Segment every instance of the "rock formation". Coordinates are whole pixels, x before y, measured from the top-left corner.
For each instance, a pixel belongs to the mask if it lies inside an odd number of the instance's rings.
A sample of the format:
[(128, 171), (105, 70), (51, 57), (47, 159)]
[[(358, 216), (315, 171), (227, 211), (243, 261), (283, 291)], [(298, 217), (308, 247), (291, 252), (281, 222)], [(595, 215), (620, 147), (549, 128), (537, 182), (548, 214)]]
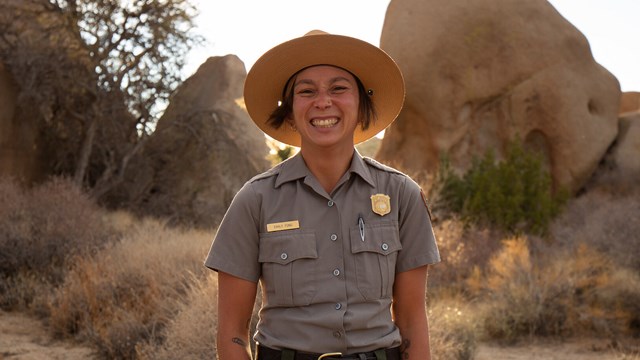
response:
[(621, 96), (619, 114), (623, 114), (631, 112), (640, 112), (640, 92), (624, 92)]
[(127, 195), (119, 194), (125, 202), (131, 202), (134, 210), (139, 213), (167, 217), (176, 223), (204, 226), (214, 226), (222, 217), (233, 197), (242, 184), (258, 173), (267, 169), (269, 164), (266, 158), (268, 150), (263, 133), (256, 127), (240, 104), (246, 71), (242, 62), (234, 55), (222, 57), (212, 57), (202, 64), (195, 74), (184, 82), (176, 92), (140, 157), (132, 164), (127, 183), (122, 186)]
[[(0, 145), (0, 176), (10, 176), (28, 184), (40, 182), (51, 176), (73, 176), (89, 122), (107, 121), (114, 122), (115, 117), (105, 111), (92, 111), (98, 97), (111, 92), (101, 91), (98, 87), (95, 66), (77, 29), (69, 20), (67, 12), (57, 11), (54, 5), (45, 0), (5, 0), (0, 3), (0, 26), (2, 33), (0, 40), (0, 58), (3, 88), (11, 87), (13, 94), (2, 92), (0, 102), (13, 103), (12, 107), (2, 108), (4, 113), (0, 119), (1, 138)], [(119, 109), (127, 112), (126, 104), (120, 104)], [(106, 142), (105, 137), (98, 137), (100, 142)], [(115, 109), (112, 103), (108, 109)]]
[(543, 153), (555, 183), (575, 192), (587, 181), (616, 136), (620, 90), (618, 81), (609, 72), (594, 61), (586, 38), (545, 1), (530, 1), (494, 0), (481, 2), (468, 0), (392, 0), (388, 8), (381, 38), (381, 46), (396, 60), (403, 72), (407, 87), (405, 107), (396, 122), (388, 128), (377, 156), (380, 160), (393, 163), (407, 171), (436, 170), (441, 156), (447, 154), (454, 167), (464, 170), (470, 166), (473, 157), (481, 157), (487, 150), (493, 149), (499, 157), (509, 141), (519, 137), (527, 146)]
[(587, 185), (587, 190), (602, 188), (608, 189), (611, 193), (623, 193), (627, 194), (640, 193), (640, 189), (638, 185), (640, 182), (640, 111), (634, 112), (627, 112), (620, 117), (619, 122), (619, 130), (618, 135), (613, 145), (608, 151), (606, 155), (601, 162), (592, 179)]

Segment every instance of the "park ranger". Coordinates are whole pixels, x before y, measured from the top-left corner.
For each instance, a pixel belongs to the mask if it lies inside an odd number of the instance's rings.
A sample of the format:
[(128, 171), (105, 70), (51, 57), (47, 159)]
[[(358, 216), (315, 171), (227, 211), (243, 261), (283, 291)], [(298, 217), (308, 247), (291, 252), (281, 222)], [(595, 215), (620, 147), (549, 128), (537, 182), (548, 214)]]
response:
[(404, 80), (395, 62), (381, 49), (361, 40), (315, 30), (272, 48), (259, 59), (248, 73), (244, 90), (245, 104), (252, 119), (266, 134), (279, 141), (301, 148), (297, 155), (248, 181), (236, 195), (218, 230), (204, 265), (218, 272), (218, 306), (217, 357), (223, 360), (251, 359), (249, 325), (259, 282), (263, 296), (256, 332), (257, 360), (359, 359), (363, 360), (430, 359), (429, 334), (425, 303), (427, 268), (440, 260), (433, 232), (427, 202), (419, 186), (405, 174), (358, 154), (353, 145), (375, 136), (396, 118), (404, 101)]

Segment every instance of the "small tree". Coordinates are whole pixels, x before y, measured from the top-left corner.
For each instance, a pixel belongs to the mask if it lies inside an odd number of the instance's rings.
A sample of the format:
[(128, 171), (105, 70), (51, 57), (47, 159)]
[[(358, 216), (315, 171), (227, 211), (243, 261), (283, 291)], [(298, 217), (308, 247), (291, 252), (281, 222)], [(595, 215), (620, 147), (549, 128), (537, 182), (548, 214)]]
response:
[(463, 219), (468, 222), (494, 225), (514, 233), (527, 232), (538, 234), (545, 234), (551, 221), (560, 211), (567, 197), (566, 191), (552, 192), (552, 182), (549, 173), (543, 170), (541, 158), (535, 154), (525, 151), (524, 147), (516, 141), (509, 145), (503, 161), (497, 161), (492, 151), (488, 151), (482, 159), (474, 159), (472, 166), (461, 178), (454, 172), (446, 159), (442, 160), (437, 180), (440, 202), (446, 208), (462, 215)]
[(130, 159), (143, 145), (148, 134), (152, 132), (161, 110), (180, 81), (180, 72), (189, 49), (201, 41), (201, 37), (192, 34), (196, 12), (191, 0), (3, 0), (0, 6), (0, 60), (6, 64), (21, 88), (21, 104), (38, 104), (32, 110), (26, 105), (22, 117), (38, 118), (49, 175), (72, 175), (76, 183), (92, 188), (94, 196), (99, 196), (121, 181)]

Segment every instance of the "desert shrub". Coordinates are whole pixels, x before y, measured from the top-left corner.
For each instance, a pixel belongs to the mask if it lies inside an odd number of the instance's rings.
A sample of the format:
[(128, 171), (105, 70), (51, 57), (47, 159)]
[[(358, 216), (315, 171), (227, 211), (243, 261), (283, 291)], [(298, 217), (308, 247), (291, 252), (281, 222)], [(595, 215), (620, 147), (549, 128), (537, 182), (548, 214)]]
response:
[(605, 335), (614, 338), (618, 336), (630, 334), (637, 337), (640, 333), (640, 273), (621, 267), (601, 252), (585, 244), (579, 244), (553, 259), (549, 267), (563, 268), (562, 286), (569, 291), (570, 306), (565, 327), (572, 333), (580, 334), (585, 333)]
[(72, 257), (86, 255), (115, 240), (118, 236), (118, 232), (111, 228), (104, 220), (104, 212), (84, 193), (69, 180), (62, 178), (55, 178), (31, 189), (24, 189), (14, 181), (7, 179), (0, 180), (0, 259), (0, 277), (2, 281), (0, 287), (0, 305), (4, 308), (28, 307), (35, 299), (36, 295), (42, 295), (43, 285), (48, 284), (55, 286), (63, 281), (67, 260)]
[(465, 301), (453, 298), (447, 298), (430, 301), (429, 312), (430, 343), (431, 347), (432, 358), (442, 360), (464, 360), (473, 359), (477, 345), (477, 333), (475, 317), (471, 308)]
[(563, 293), (560, 285), (560, 274), (552, 271), (547, 272), (544, 281), (538, 278), (540, 272), (530, 253), (526, 238), (514, 238), (503, 241), (504, 247), (491, 260), (486, 274), (482, 274), (481, 270), (477, 269), (475, 275), (469, 279), (468, 285), (482, 294), (483, 302), (482, 310), (484, 319), (482, 323), (484, 331), (489, 338), (512, 341), (524, 336), (541, 335), (558, 335), (561, 331), (567, 309), (567, 293)]
[[(492, 258), (486, 273), (479, 269), (468, 281), (468, 286), (480, 294), (482, 330), (487, 337), (511, 342), (523, 337), (536, 336), (597, 335), (620, 336), (633, 331), (633, 323), (637, 321), (638, 305), (640, 301), (640, 277), (636, 274), (614, 266), (609, 259), (583, 244), (571, 250), (559, 251), (543, 259), (530, 248), (526, 238), (505, 239), (503, 249)], [(551, 249), (543, 249), (548, 254)], [(538, 251), (543, 247), (538, 244)]]
[(63, 268), (64, 260), (69, 256), (76, 256), (103, 245), (114, 235), (102, 220), (103, 212), (95, 203), (69, 180), (61, 178), (55, 178), (30, 190), (21, 189), (16, 183), (6, 180), (0, 182), (0, 194), (3, 204), (0, 214), (0, 272), (4, 275), (11, 275), (21, 271), (30, 271), (47, 277), (54, 282), (58, 282), (63, 278), (57, 273), (52, 273), (52, 269)]
[[(178, 314), (168, 323), (164, 338), (160, 341), (150, 342), (138, 346), (137, 352), (140, 359), (170, 359), (195, 358), (200, 359), (215, 358), (216, 354), (217, 300), (217, 274), (210, 273), (203, 278), (194, 279), (194, 284), (189, 293), (180, 303)], [(262, 292), (258, 286), (250, 327), (250, 334), (255, 333), (258, 319), (258, 312), (261, 306)], [(250, 344), (253, 353), (255, 354), (257, 344), (251, 337)]]
[(111, 245), (91, 256), (77, 257), (64, 282), (50, 302), (50, 328), (56, 336), (72, 336), (90, 341), (106, 358), (127, 359), (135, 358), (135, 348), (139, 343), (163, 337), (163, 328), (176, 311), (179, 299), (186, 294), (194, 276), (202, 276), (204, 269), (202, 263), (211, 241), (211, 234), (203, 231), (188, 231), (167, 227), (159, 221), (146, 220), (129, 231), (120, 242)]
[(571, 246), (577, 243), (583, 243), (605, 254), (615, 261), (617, 265), (640, 271), (640, 241), (640, 221), (636, 220), (640, 212), (640, 194), (617, 195), (600, 191), (590, 191), (568, 202), (565, 211), (554, 221), (550, 229), (551, 236), (555, 242), (562, 246)]
[(484, 268), (493, 254), (500, 249), (501, 243), (495, 239), (499, 239), (504, 235), (501, 231), (471, 224), (467, 226), (456, 216), (433, 223), (442, 262), (429, 268), (429, 286), (430, 292), (441, 294), (445, 292), (449, 294), (469, 295), (469, 290), (465, 283), (466, 279), (470, 277), (476, 268)]
[(165, 332), (165, 340), (161, 343), (151, 341), (137, 346), (137, 354), (140, 359), (168, 360), (173, 359), (200, 359), (215, 358), (216, 353), (215, 348), (216, 341), (215, 337), (217, 322), (217, 274), (211, 273), (202, 278), (193, 278), (194, 284), (190, 289), (189, 294), (179, 301), (177, 314), (168, 322)]
[(47, 297), (52, 291), (53, 287), (46, 279), (33, 273), (25, 272), (20, 272), (0, 279), (0, 308), (7, 310), (17, 310), (26, 311), (41, 318), (46, 317), (48, 313)]
[(488, 151), (482, 159), (474, 159), (471, 168), (461, 177), (455, 173), (447, 159), (443, 157), (436, 179), (439, 205), (460, 214), (465, 221), (471, 223), (486, 224), (508, 230), (513, 233), (525, 233), (544, 234), (553, 218), (560, 212), (561, 206), (567, 198), (566, 192), (561, 190), (553, 194), (551, 178), (548, 172), (544, 171), (540, 157), (527, 151), (518, 142), (510, 144), (503, 161), (497, 161), (492, 151)]

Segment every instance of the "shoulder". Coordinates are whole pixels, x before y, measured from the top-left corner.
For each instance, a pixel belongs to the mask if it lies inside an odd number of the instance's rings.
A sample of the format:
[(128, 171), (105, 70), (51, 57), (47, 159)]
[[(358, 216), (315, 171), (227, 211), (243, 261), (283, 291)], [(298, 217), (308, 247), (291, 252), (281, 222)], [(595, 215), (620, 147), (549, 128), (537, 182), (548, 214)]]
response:
[(363, 157), (364, 162), (372, 169), (379, 174), (384, 174), (390, 183), (396, 184), (407, 191), (412, 194), (419, 193), (422, 191), (420, 185), (408, 175), (394, 168), (381, 163), (371, 158)]
[(400, 171), (389, 166), (383, 164), (371, 158), (367, 157), (363, 157), (364, 162), (370, 167), (380, 171), (392, 174), (399, 175), (404, 177), (408, 177), (408, 176)]
[(277, 176), (281, 171), (282, 165), (282, 163), (279, 164), (264, 172), (255, 176), (246, 182), (249, 184), (251, 184)]

